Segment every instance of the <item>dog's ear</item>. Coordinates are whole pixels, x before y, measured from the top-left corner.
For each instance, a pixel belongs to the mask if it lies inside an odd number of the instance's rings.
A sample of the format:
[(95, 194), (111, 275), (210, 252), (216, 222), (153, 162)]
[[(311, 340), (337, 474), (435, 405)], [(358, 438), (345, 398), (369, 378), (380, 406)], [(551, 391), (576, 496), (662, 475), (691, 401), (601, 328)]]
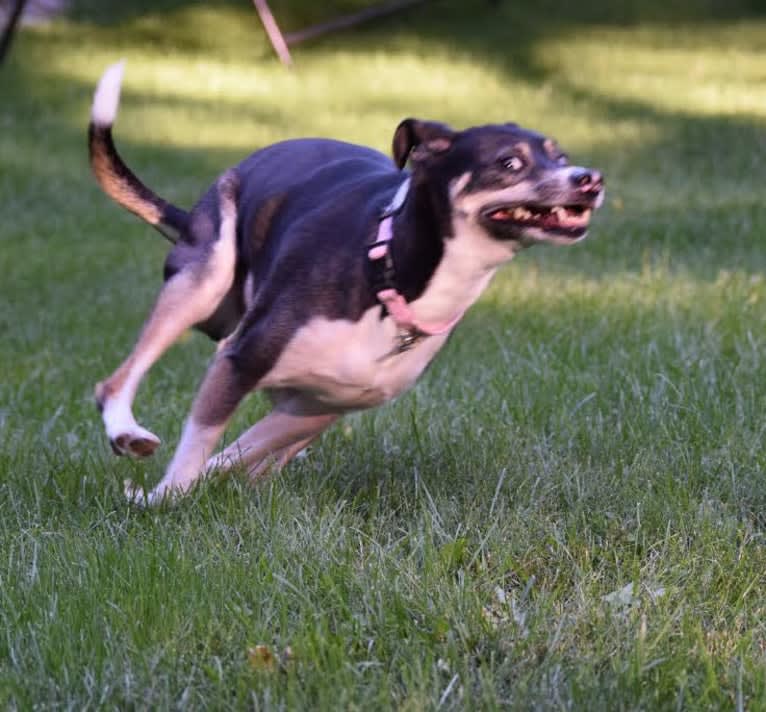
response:
[(437, 122), (424, 121), (409, 118), (402, 121), (397, 128), (394, 135), (392, 148), (394, 161), (398, 168), (403, 169), (409, 157), (414, 161), (421, 161), (430, 156), (445, 152), (451, 147), (457, 133), (448, 126)]

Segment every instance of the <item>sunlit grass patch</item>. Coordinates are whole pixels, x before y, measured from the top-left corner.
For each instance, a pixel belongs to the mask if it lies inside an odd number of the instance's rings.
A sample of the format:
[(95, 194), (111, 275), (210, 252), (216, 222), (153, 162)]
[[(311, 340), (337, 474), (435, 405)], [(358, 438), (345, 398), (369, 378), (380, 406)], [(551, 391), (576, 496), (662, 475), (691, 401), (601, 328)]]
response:
[(559, 36), (535, 48), (534, 58), (565, 83), (577, 89), (623, 100), (644, 102), (650, 108), (687, 114), (762, 119), (766, 116), (766, 78), (762, 58), (766, 43), (766, 23), (762, 20), (749, 19), (732, 23), (713, 21), (690, 23), (675, 23), (669, 26), (654, 25), (643, 28), (594, 28), (567, 36)]

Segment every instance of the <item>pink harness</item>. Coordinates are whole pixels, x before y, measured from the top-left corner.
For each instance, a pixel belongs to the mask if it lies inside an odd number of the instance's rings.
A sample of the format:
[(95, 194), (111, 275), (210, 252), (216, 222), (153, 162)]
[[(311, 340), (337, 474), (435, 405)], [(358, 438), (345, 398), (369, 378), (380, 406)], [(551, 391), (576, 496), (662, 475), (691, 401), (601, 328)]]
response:
[[(399, 349), (403, 351), (413, 345), (422, 336), (435, 336), (446, 333), (458, 323), (466, 310), (462, 310), (449, 320), (432, 323), (423, 322), (416, 318), (403, 296), (394, 286), (389, 286), (377, 292), (378, 301), (383, 304), (399, 330)], [(384, 216), (379, 225), (377, 239), (367, 253), (367, 257), (374, 262), (384, 259), (388, 261), (389, 271), (394, 271), (389, 248), (394, 235), (392, 227), (394, 213), (403, 205), (409, 186), (409, 180), (406, 180), (400, 187), (390, 204), (384, 212)]]

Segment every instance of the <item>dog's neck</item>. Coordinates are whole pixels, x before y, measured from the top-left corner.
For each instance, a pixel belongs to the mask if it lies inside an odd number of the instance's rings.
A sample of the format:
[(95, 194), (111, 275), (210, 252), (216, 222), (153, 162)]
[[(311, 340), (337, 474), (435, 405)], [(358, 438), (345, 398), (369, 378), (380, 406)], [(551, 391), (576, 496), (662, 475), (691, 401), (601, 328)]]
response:
[(486, 234), (470, 216), (454, 214), (446, 188), (440, 190), (423, 181), (418, 181), (414, 176), (404, 204), (393, 218), (393, 237), (390, 247), (396, 274), (396, 288), (404, 297), (419, 320), (432, 323), (443, 323), (451, 321), (471, 306), (485, 289), (499, 266), (512, 258), (515, 252), (514, 246), (500, 242)]
[[(444, 220), (433, 208), (439, 204), (438, 195), (431, 187), (414, 175), (409, 179), (410, 183), (404, 203), (394, 215), (392, 225), (393, 237), (390, 248), (396, 272), (396, 287), (408, 302), (412, 302), (422, 295), (441, 260), (444, 252)], [(449, 224), (449, 206), (446, 206), (447, 216), (447, 224)]]

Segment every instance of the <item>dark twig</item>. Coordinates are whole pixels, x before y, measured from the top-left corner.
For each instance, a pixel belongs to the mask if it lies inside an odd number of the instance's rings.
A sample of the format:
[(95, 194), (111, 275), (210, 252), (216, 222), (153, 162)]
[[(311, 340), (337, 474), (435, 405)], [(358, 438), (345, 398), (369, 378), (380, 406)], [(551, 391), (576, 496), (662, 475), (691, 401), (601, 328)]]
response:
[(262, 23), (266, 31), (273, 48), (284, 65), (291, 66), (292, 61), (287, 44), (281, 31), (273, 16), (266, 0), (253, 0), (254, 5), (258, 13)]
[(320, 36), (330, 32), (351, 27), (366, 21), (378, 18), (427, 1), (425, 0), (391, 0), (354, 13), (335, 18), (285, 35), (285, 39), (288, 45), (294, 45)]
[(16, 30), (23, 13), (27, 0), (16, 0), (9, 15), (6, 25), (0, 38), (0, 63), (2, 63), (10, 47)]

